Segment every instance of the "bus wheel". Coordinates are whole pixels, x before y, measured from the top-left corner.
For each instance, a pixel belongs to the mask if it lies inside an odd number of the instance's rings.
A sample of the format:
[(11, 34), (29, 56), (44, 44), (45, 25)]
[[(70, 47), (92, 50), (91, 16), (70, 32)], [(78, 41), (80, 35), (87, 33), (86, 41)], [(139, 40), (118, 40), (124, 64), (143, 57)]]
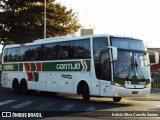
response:
[(23, 94), (27, 94), (28, 90), (27, 89), (27, 82), (23, 79), (22, 81), (21, 79), (20, 88), (20, 92)]
[(120, 102), (122, 98), (123, 97), (113, 97), (114, 102)]
[(15, 93), (19, 93), (20, 91), (19, 87), (19, 83), (17, 79), (14, 79), (12, 85), (12, 87)]
[(90, 100), (89, 89), (88, 85), (85, 83), (83, 84), (82, 93), (82, 99), (85, 101), (89, 101)]

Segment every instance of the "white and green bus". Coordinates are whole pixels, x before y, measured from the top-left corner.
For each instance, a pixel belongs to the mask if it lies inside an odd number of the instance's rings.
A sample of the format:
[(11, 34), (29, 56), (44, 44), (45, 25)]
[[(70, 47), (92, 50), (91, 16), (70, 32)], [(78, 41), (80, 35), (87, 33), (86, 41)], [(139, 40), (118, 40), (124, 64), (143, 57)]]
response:
[[(150, 65), (148, 52), (142, 40), (131, 38), (106, 35), (88, 35), (90, 36), (71, 37), (67, 37), (67, 36), (43, 39), (37, 40), (31, 43), (20, 44), (6, 45), (3, 52), (2, 63), (2, 86), (6, 88), (11, 88), (18, 92), (25, 94), (28, 90), (47, 91), (45, 92), (63, 93), (78, 94), (82, 95), (82, 99), (89, 102), (90, 96), (107, 97), (112, 97), (115, 102), (120, 101), (122, 97), (127, 97), (148, 96), (150, 93), (150, 86), (151, 80), (150, 69)], [(153, 52), (155, 56), (155, 64), (158, 63), (159, 58), (158, 52)]]

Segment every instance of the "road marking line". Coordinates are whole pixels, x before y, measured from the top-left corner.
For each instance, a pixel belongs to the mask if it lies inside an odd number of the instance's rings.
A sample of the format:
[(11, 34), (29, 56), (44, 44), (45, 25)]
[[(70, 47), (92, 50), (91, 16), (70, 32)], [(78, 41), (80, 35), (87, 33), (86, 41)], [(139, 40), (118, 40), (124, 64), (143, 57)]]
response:
[(86, 109), (84, 110), (87, 111), (92, 111), (96, 110), (96, 107), (92, 106), (91, 106)]
[(34, 102), (32, 101), (28, 101), (24, 102), (20, 104), (16, 105), (10, 108), (17, 109), (18, 109), (26, 106)]
[(0, 102), (0, 106), (8, 104), (16, 101), (17, 100), (5, 100), (7, 101)]
[(40, 110), (42, 110), (54, 104), (55, 103), (47, 103), (43, 104), (35, 108), (35, 109)]
[(68, 105), (66, 105), (62, 108), (60, 109), (63, 111), (67, 111), (74, 107), (76, 105), (70, 104)]

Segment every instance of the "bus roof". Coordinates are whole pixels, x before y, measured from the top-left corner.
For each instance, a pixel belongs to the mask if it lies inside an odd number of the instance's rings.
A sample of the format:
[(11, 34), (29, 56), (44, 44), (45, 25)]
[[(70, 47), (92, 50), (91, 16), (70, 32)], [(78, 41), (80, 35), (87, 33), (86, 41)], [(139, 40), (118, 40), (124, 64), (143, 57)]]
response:
[(35, 45), (49, 43), (57, 42), (68, 41), (76, 40), (85, 39), (93, 37), (118, 37), (125, 38), (136, 39), (134, 38), (122, 36), (111, 35), (103, 34), (91, 34), (93, 35), (78, 36), (63, 36), (48, 38), (35, 40), (35, 41), (29, 43), (19, 44), (14, 44), (6, 45), (5, 48), (10, 48), (15, 47), (26, 46)]

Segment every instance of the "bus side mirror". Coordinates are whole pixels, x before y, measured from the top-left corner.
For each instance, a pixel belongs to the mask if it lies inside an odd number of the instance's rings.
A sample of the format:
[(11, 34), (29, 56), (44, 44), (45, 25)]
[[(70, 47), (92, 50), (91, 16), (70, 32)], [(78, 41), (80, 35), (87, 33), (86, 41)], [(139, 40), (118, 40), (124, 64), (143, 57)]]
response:
[(158, 52), (155, 52), (155, 64), (158, 64), (159, 62), (159, 56)]
[(112, 57), (111, 61), (113, 61), (117, 60), (117, 55), (118, 57), (117, 52), (117, 48), (116, 47), (108, 46), (109, 49), (111, 49), (111, 56), (112, 54), (111, 59)]
[[(158, 52), (152, 51), (151, 50), (148, 50), (148, 52), (151, 52), (151, 55), (153, 55), (154, 54), (154, 59), (155, 59), (155, 62), (154, 63), (150, 63), (150, 65), (154, 65), (159, 63), (159, 55)], [(152, 54), (153, 53), (153, 54)]]

